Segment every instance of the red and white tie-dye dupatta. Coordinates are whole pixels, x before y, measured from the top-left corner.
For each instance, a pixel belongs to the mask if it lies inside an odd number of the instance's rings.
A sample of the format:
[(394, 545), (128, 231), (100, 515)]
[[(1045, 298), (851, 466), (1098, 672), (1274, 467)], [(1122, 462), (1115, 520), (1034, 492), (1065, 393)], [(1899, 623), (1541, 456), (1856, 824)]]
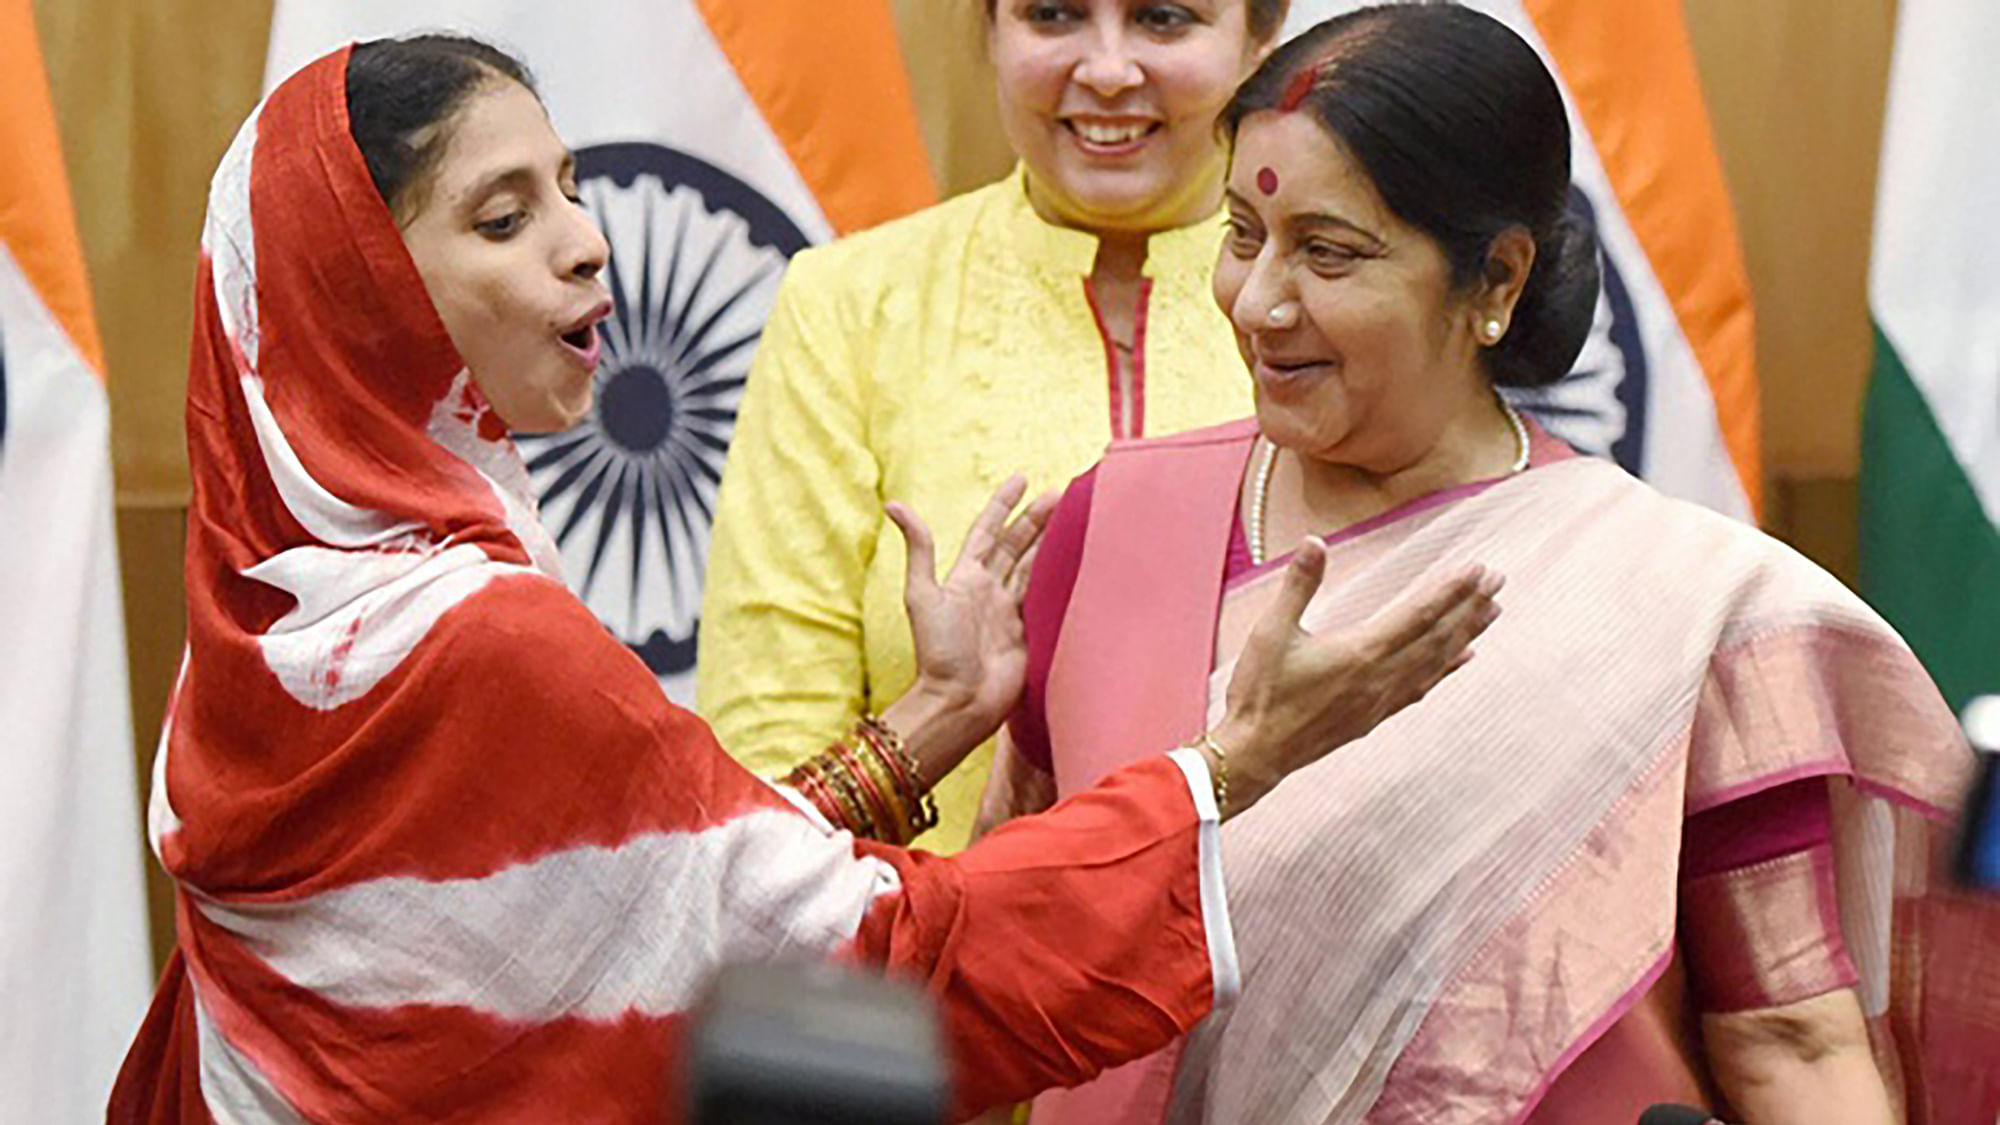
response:
[(111, 1100), (113, 1122), (670, 1121), (676, 1021), (719, 961), (817, 954), (869, 960), (926, 983), (943, 1005), (964, 1107), (1019, 1097), (1160, 1045), (1204, 1015), (1228, 982), (1212, 805), (1199, 761), (1156, 754), (1088, 796), (950, 861), (874, 847), (825, 830), (731, 762), (696, 718), (667, 704), (649, 675), (560, 584), (514, 448), (457, 357), (348, 132), (343, 49), (289, 79), (245, 124), (214, 178), (200, 267), (188, 413), (193, 492), (188, 551), (189, 644), (154, 776), (151, 840), (178, 887), (179, 945)]

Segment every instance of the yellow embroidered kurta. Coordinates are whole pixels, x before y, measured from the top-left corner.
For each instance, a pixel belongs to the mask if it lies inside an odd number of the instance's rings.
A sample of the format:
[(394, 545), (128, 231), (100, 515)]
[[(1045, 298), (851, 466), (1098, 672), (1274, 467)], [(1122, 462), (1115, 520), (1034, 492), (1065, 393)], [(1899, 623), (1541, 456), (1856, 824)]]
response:
[[(863, 711), (884, 708), (911, 685), (916, 670), (902, 599), (905, 547), (882, 505), (900, 499), (924, 517), (936, 533), (940, 571), (948, 567), (980, 505), (1011, 472), (1025, 472), (1033, 493), (1062, 486), (1096, 462), (1124, 418), (1134, 435), (1175, 433), (1251, 413), (1250, 384), (1208, 282), (1223, 230), (1219, 216), (1151, 238), (1130, 385), (1121, 387), (1085, 288), (1098, 246), (1093, 235), (1047, 224), (1033, 212), (1019, 174), (892, 223), (796, 255), (787, 270), (752, 367), (720, 493), (711, 542), (697, 668), (697, 706), (730, 751), (756, 772), (775, 777), (847, 731)], [(921, 840), (929, 848), (955, 851), (967, 838), (992, 753), (988, 744), (937, 788), (941, 825)]]

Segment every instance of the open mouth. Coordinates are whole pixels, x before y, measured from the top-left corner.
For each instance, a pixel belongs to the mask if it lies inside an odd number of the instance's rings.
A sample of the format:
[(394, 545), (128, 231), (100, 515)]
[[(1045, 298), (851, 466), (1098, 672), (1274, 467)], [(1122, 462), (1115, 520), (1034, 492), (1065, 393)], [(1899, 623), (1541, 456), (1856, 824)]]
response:
[(558, 339), (585, 366), (592, 369), (596, 368), (601, 352), (601, 343), (597, 325), (611, 313), (611, 304), (607, 301), (601, 303), (558, 335)]
[(1164, 128), (1164, 123), (1156, 120), (1127, 119), (1114, 121), (1098, 119), (1064, 118), (1062, 123), (1086, 151), (1114, 154), (1132, 151), (1142, 146), (1150, 137)]

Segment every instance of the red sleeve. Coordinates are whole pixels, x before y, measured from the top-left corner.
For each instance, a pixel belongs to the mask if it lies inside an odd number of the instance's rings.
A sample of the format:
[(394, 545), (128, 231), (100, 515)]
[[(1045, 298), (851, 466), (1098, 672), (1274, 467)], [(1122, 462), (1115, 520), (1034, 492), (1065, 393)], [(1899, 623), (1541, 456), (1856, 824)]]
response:
[(1052, 514), (1037, 553), (1023, 609), (1023, 622), (1027, 653), (1026, 686), (1021, 700), (1009, 722), (1009, 730), (1020, 756), (1044, 772), (1052, 772), (1052, 747), (1047, 728), (1045, 707), (1048, 678), (1059, 635), (1077, 581), (1090, 514), (1096, 469), (1092, 469), (1074, 480)]
[(1081, 1084), (1107, 1069), (1165, 1048), (1213, 1008), (1217, 985), (1202, 899), (1203, 828), (1185, 772), (1163, 753), (1145, 757), (1044, 813), (1007, 822), (955, 857), (940, 857), (864, 843), (857, 849), (892, 863), (902, 875), (903, 892), (877, 901), (856, 936), (859, 956), (925, 985), (939, 1004), (953, 1061), (957, 1118), (990, 1106), (1016, 1102), (1046, 1088)]

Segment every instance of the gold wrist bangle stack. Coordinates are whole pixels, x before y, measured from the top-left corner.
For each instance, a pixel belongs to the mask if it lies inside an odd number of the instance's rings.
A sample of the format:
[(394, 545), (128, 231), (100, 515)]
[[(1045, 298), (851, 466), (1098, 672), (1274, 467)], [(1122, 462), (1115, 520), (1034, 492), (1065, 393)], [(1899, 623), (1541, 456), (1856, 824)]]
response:
[(809, 800), (834, 825), (857, 835), (902, 847), (939, 822), (936, 806), (929, 792), (922, 787), (920, 770), (901, 736), (874, 714), (864, 714), (848, 735), (796, 768), (781, 781)]
[(1190, 748), (1205, 749), (1213, 755), (1216, 765), (1212, 781), (1219, 818), (1227, 818), (1229, 811), (1228, 753), (1210, 732), (1204, 731)]

